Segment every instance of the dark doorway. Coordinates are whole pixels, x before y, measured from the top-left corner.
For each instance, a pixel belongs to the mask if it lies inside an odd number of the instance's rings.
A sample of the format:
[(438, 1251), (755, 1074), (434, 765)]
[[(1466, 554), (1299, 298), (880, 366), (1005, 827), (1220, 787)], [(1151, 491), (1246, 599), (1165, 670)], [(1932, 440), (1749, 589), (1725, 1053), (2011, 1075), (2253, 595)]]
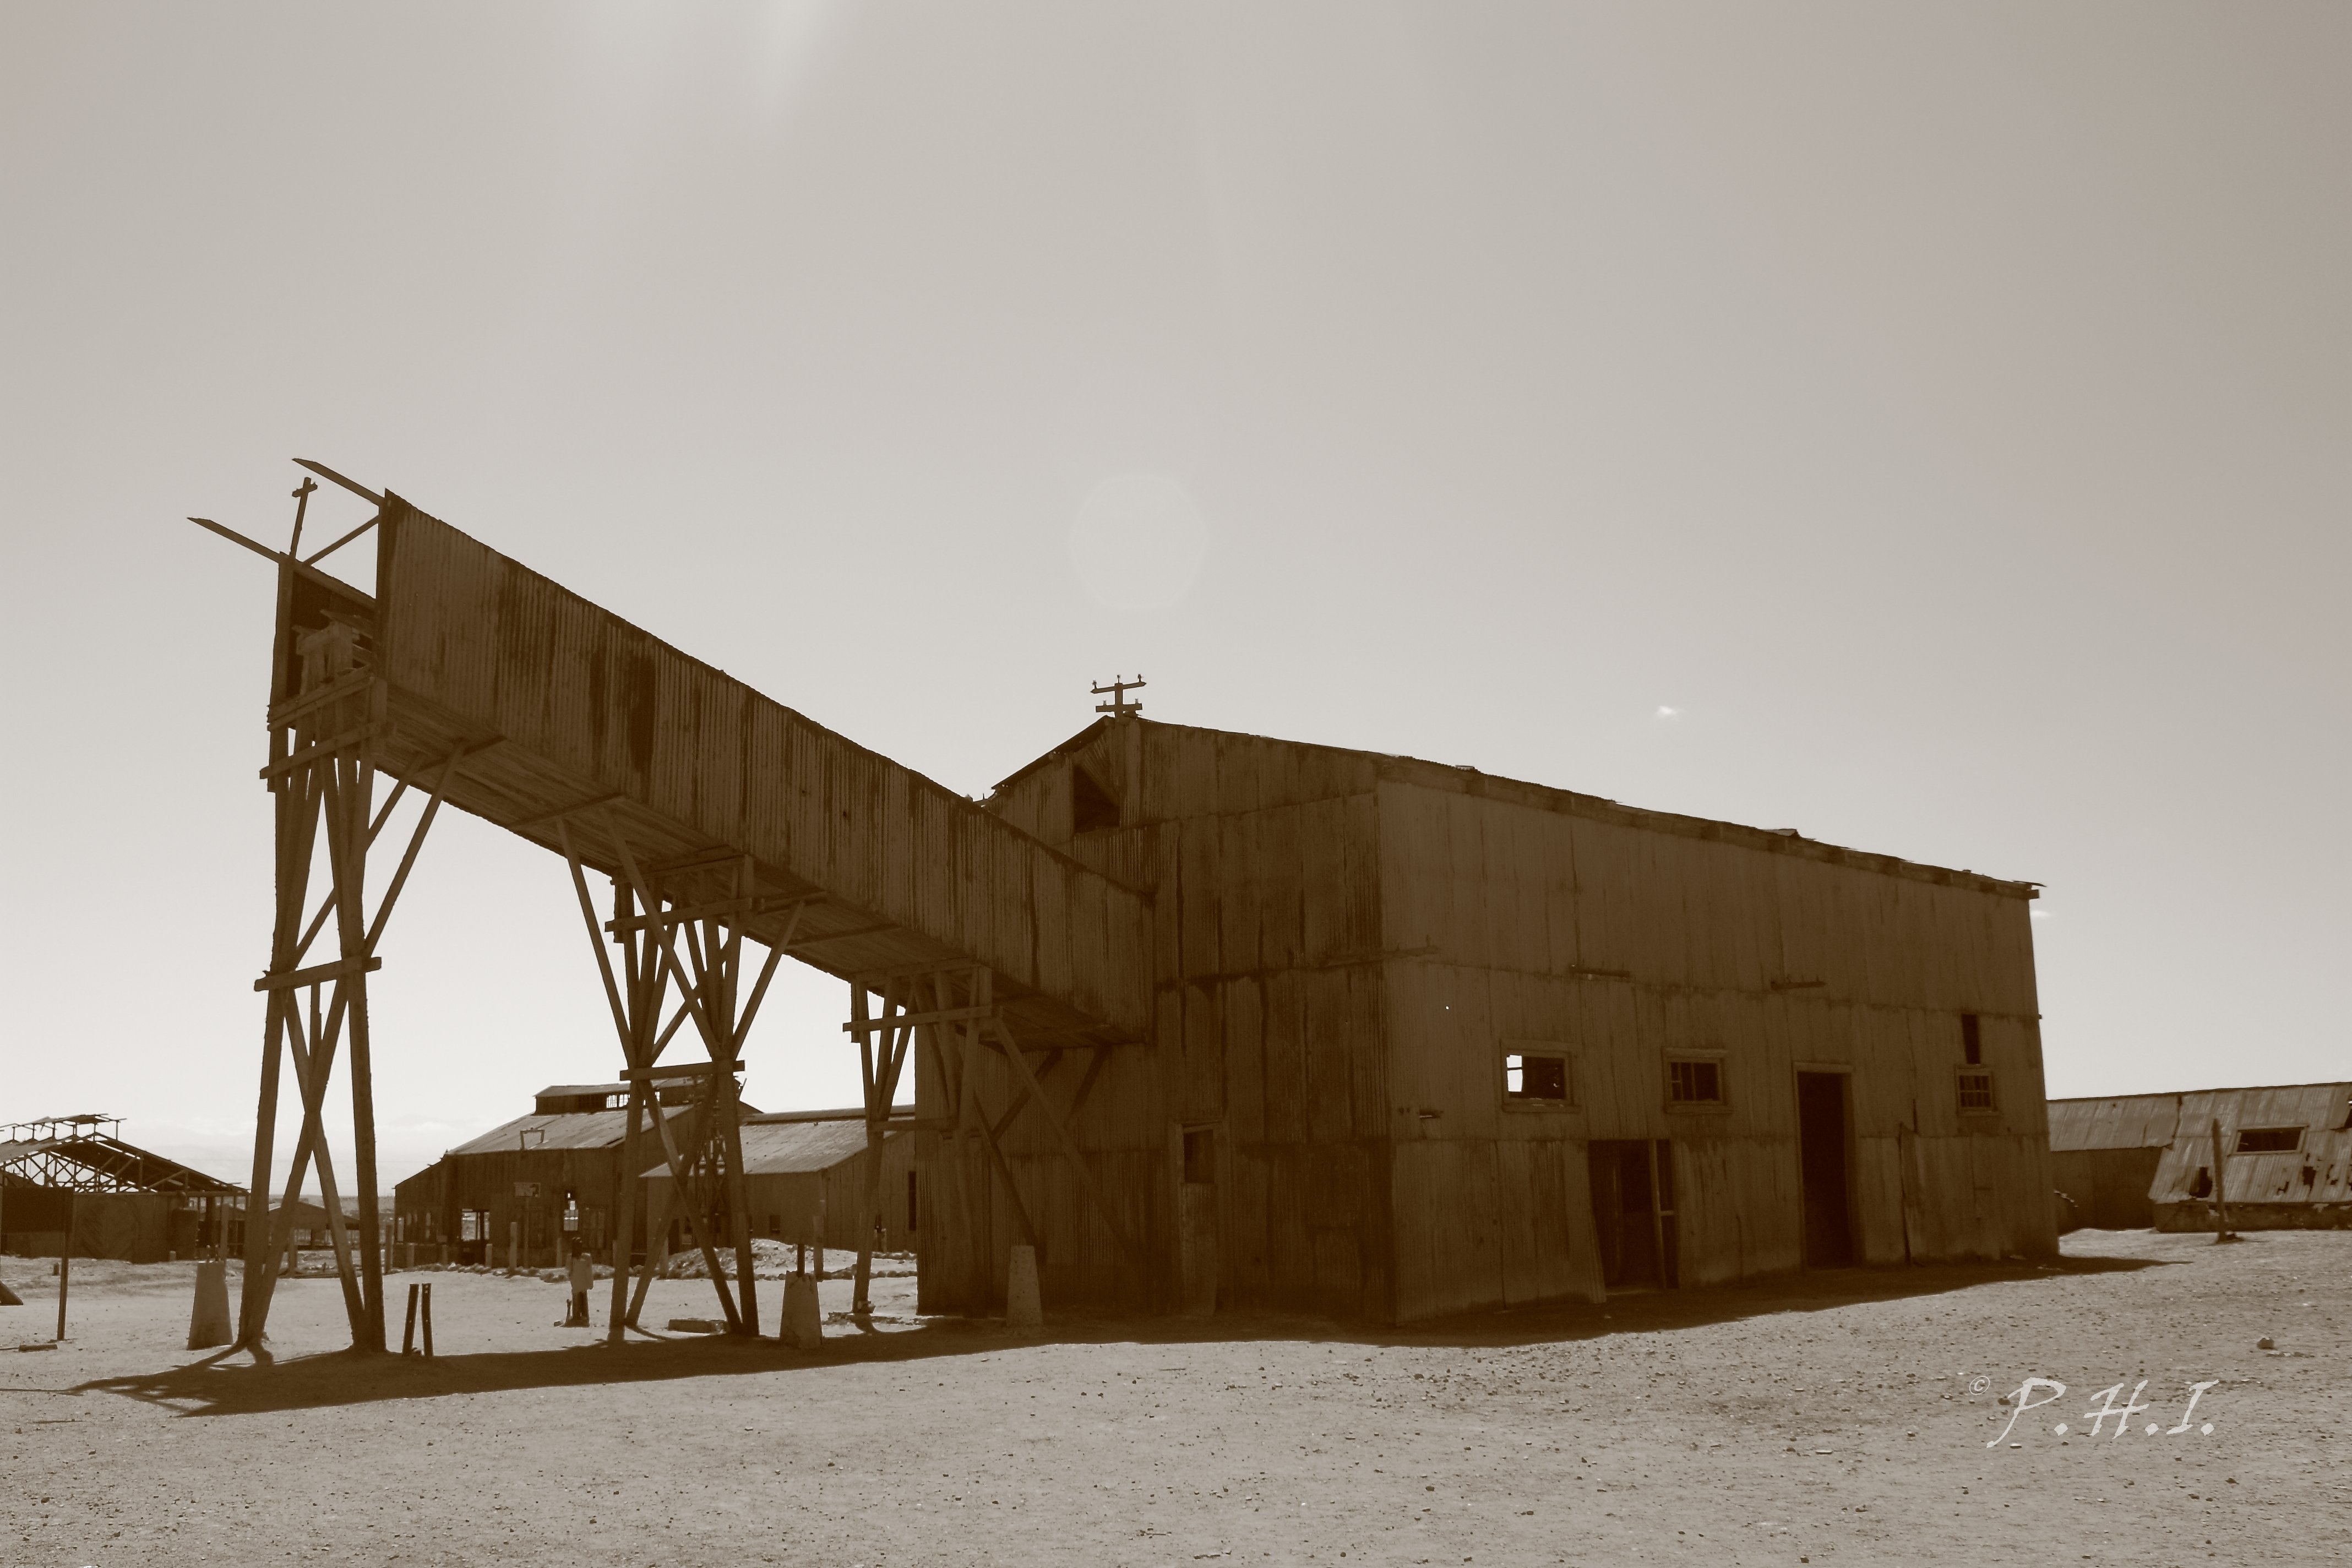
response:
[(1587, 1147), (1590, 1181), (1603, 1283), (1611, 1290), (1674, 1286), (1678, 1281), (1672, 1145), (1668, 1140), (1592, 1141)]
[(1846, 1074), (1801, 1072), (1797, 1076), (1805, 1262), (1811, 1268), (1849, 1267), (1854, 1261), (1848, 1184)]

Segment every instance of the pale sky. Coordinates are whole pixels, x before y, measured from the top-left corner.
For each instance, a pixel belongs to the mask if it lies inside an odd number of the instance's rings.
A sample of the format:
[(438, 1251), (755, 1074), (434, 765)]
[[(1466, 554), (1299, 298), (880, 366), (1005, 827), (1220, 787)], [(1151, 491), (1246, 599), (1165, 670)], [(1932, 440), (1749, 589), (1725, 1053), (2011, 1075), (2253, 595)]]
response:
[[(1153, 717), (1423, 757), (2048, 886), (2035, 921), (2049, 1085), (2067, 1096), (2347, 1074), (2352, 398), (2352, 6), (2320, 5), (1625, 5), (96, 6), (15, 3), (0, 10), (0, 590), (9, 896), (0, 918), (0, 1120), (92, 1110), (124, 1115), (126, 1137), (247, 1179), (270, 915), (269, 798), (260, 785), (271, 570), (180, 520), (194, 512), (282, 542), (298, 455), (385, 487), (814, 719), (973, 795), (1092, 719), (1089, 681), (1142, 669)], [(384, 1185), (521, 1110), (542, 1083), (610, 1077), (619, 1058), (562, 862), (475, 820), (444, 818), (392, 923), (373, 994)], [(856, 1099), (841, 984), (800, 970), (754, 1031), (747, 1097), (772, 1110)]]

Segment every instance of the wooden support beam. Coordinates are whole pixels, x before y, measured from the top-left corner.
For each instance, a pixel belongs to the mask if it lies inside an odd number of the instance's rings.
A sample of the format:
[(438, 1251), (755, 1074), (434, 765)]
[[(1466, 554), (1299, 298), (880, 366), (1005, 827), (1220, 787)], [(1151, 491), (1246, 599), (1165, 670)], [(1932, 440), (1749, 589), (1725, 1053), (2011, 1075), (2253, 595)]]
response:
[(730, 898), (692, 906), (682, 906), (654, 913), (620, 918), (605, 922), (604, 929), (612, 933), (693, 921), (734, 918), (751, 919), (779, 913), (824, 900), (825, 894), (814, 893), (803, 895)]
[[(746, 1125), (788, 1124), (860, 1121), (869, 1120), (868, 1113), (862, 1108), (849, 1107), (834, 1110), (761, 1113), (746, 1119)], [(935, 1118), (927, 1121), (915, 1117), (913, 1106), (893, 1106), (883, 1122), (893, 1131), (910, 1129), (935, 1130), (934, 1124), (942, 1120)]]
[(297, 772), (319, 761), (331, 759), (337, 753), (353, 749), (369, 741), (389, 733), (390, 725), (375, 721), (367, 723), (291, 753), (280, 761), (267, 765), (257, 771), (257, 779), (268, 780)]
[(253, 984), (255, 992), (288, 991), (347, 978), (382, 969), (383, 960), (373, 955), (341, 959), (321, 964), (278, 973), (265, 974)]
[[(448, 787), (467, 755), (467, 748), (460, 744), (443, 764), (436, 783), (373, 918), (367, 925), (360, 946), (362, 952), (373, 955), (425, 840), (437, 815)], [(371, 832), (357, 848), (362, 859), (374, 837)]]
[(371, 607), (374, 605), (373, 597), (285, 552), (274, 550), (211, 520), (190, 516), (187, 520), (279, 564), (284, 572), (310, 579), (331, 589), (338, 595)]
[(997, 1009), (992, 1005), (957, 1008), (945, 1008), (919, 1014), (904, 1014), (879, 1019), (853, 1019), (841, 1026), (842, 1032), (861, 1037), (881, 1030), (911, 1026), (990, 1019), (996, 1016)]
[(1003, 1055), (1037, 1102), (1066, 1154), (1071, 1161), (1087, 1195), (1134, 1268), (1139, 1283), (1149, 1279), (1148, 1259), (1140, 1247), (1130, 1238), (1122, 1222), (1109, 1205), (1101, 1184), (1097, 1182), (1066, 1120), (1043, 1093), (1021, 1047), (1001, 1017), (991, 1022), (1006, 1047)]
[(294, 458), (298, 465), (381, 507), (385, 503), (383, 496), (313, 460)]
[(380, 512), (301, 561), (303, 565), (311, 566), (374, 527), (383, 520)]
[(365, 691), (378, 679), (372, 669), (359, 669), (327, 685), (271, 706), (267, 720), (272, 728), (289, 725), (297, 718), (318, 708), (331, 704), (345, 697)]

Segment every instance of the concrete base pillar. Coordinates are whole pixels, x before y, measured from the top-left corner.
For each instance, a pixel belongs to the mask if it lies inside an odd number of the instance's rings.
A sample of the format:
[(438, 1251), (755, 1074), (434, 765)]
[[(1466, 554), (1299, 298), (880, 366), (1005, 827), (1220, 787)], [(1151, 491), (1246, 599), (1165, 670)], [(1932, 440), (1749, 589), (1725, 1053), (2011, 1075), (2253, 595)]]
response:
[(822, 1344), (822, 1314), (817, 1280), (807, 1273), (796, 1271), (785, 1278), (780, 1337), (789, 1347), (813, 1351)]
[(226, 1282), (226, 1264), (225, 1260), (198, 1261), (195, 1271), (194, 1294), (187, 1348), (193, 1350), (206, 1349), (231, 1343), (233, 1333)]
[(1017, 1331), (1037, 1331), (1044, 1327), (1034, 1247), (1017, 1244), (1010, 1248), (1007, 1285), (1005, 1322), (1008, 1328)]

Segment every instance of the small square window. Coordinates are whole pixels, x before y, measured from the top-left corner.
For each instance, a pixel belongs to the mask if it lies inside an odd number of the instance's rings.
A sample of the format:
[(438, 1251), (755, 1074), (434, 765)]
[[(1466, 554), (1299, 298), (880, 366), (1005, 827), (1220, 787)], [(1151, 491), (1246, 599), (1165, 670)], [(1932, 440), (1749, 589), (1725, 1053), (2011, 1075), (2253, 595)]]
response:
[(1724, 1102), (1722, 1063), (1713, 1058), (1680, 1058), (1668, 1061), (1669, 1102), (1680, 1105), (1718, 1105)]
[(1964, 1113), (1989, 1113), (1997, 1109), (1992, 1071), (1986, 1069), (1961, 1069), (1957, 1076), (1958, 1109)]
[(1505, 1092), (1508, 1100), (1565, 1105), (1570, 1103), (1568, 1058), (1565, 1055), (1512, 1052), (1505, 1056)]

